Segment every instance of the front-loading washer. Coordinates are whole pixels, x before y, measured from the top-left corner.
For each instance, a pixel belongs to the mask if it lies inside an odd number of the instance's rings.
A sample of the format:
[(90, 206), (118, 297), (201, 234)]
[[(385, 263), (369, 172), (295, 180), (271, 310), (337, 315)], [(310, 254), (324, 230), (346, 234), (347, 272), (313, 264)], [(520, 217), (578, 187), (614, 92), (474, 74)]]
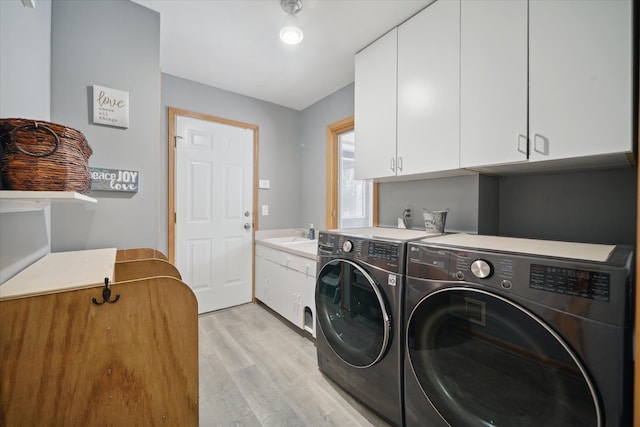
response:
[(318, 365), (321, 372), (355, 398), (394, 425), (403, 426), (402, 377), (402, 344), (403, 330), (401, 308), (404, 279), (406, 242), (431, 235), (423, 230), (416, 230), (381, 228), (359, 228), (324, 231), (319, 232), (318, 249), (318, 269), (316, 287), (316, 340)]
[(409, 243), (407, 251), (407, 277), (405, 290), (406, 342), (404, 372), (406, 426), (545, 426), (618, 427), (631, 425), (632, 413), (632, 247), (597, 245), (459, 234), (436, 237), (427, 241)]

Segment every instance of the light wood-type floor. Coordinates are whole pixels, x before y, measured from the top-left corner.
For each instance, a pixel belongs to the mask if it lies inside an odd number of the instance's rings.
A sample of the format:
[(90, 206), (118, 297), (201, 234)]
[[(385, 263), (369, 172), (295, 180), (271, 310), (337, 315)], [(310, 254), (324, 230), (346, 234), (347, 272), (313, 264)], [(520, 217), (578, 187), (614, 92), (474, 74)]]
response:
[(200, 426), (371, 426), (388, 427), (386, 423), (353, 399), (319, 372), (314, 341), (295, 330), (261, 304), (247, 304), (203, 315), (199, 319), (199, 378)]

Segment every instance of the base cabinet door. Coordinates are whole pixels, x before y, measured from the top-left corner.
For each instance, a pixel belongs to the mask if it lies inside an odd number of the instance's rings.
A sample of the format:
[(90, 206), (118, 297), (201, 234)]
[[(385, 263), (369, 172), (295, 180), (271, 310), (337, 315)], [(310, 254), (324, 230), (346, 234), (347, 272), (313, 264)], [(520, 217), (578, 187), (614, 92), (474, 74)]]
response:
[(307, 275), (304, 277), (303, 284), (304, 290), (302, 303), (303, 309), (304, 329), (311, 333), (314, 338), (316, 337), (315, 324), (316, 324), (315, 291), (316, 284), (315, 271), (313, 276)]
[(287, 279), (287, 268), (272, 261), (260, 257), (256, 257), (256, 297), (270, 308), (286, 318), (291, 309), (291, 304), (289, 303), (290, 285)]

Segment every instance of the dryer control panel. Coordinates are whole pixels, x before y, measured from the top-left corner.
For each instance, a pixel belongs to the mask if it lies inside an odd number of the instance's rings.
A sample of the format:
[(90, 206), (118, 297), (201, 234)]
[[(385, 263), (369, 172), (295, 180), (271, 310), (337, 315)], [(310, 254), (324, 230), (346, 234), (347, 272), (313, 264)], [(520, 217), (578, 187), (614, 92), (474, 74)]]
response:
[(405, 260), (404, 256), (406, 243), (400, 242), (394, 242), (371, 239), (366, 239), (355, 236), (337, 234), (333, 234), (321, 232), (319, 235), (318, 248), (318, 253), (319, 257), (343, 258), (358, 261), (381, 268), (388, 271), (398, 273), (403, 273), (405, 266)]
[(602, 271), (592, 271), (585, 269), (565, 268), (541, 264), (530, 264), (529, 287), (535, 289), (562, 294), (577, 296), (596, 300), (606, 302), (610, 301), (610, 274)]
[(593, 319), (614, 323), (623, 324), (628, 313), (631, 282), (630, 268), (632, 261), (631, 248), (617, 247), (608, 262), (597, 262), (514, 253), (414, 243), (409, 243), (407, 251), (407, 281), (414, 279), (436, 281), (448, 286), (458, 285), (478, 287), (498, 291), (508, 297), (531, 300), (558, 310), (571, 312), (579, 307)]

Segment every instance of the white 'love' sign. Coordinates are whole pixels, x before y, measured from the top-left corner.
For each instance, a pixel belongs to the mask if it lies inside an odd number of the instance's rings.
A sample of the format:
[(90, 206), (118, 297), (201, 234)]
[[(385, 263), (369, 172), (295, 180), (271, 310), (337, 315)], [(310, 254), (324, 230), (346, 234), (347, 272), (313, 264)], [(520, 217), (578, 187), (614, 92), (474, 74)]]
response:
[(100, 124), (124, 128), (129, 128), (129, 93), (127, 92), (95, 85), (93, 87), (93, 123)]

